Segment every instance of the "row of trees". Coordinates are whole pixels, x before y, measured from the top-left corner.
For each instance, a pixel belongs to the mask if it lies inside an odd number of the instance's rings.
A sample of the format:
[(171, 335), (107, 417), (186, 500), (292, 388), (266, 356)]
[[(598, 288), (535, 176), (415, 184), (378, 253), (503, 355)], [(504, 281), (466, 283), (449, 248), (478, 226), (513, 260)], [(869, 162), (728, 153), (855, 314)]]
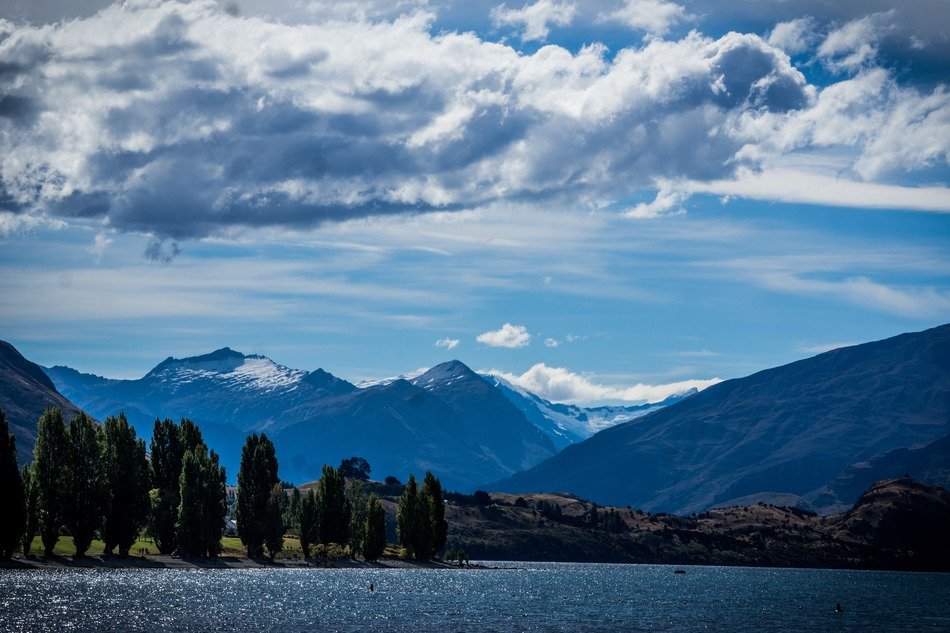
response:
[[(278, 476), (278, 464), (273, 443), (264, 434), (248, 436), (243, 448), (238, 479), (236, 519), (240, 538), (250, 557), (262, 557), (265, 552), (272, 559), (282, 550), (285, 533), (289, 530), (297, 534), (305, 557), (310, 556), (312, 546), (317, 545), (349, 547), (351, 555), (375, 561), (383, 554), (386, 545), (384, 509), (377, 495), (366, 495), (363, 479), (368, 478), (369, 466), (364, 458), (345, 459), (339, 468), (324, 465), (321, 479), (303, 495), (297, 487), (285, 492)], [(346, 474), (356, 475), (347, 485)]]
[(227, 511), (225, 473), (214, 450), (209, 452), (196, 425), (183, 419), (180, 426), (169, 420), (155, 422), (151, 447), (151, 459), (147, 458), (144, 440), (139, 439), (123, 414), (107, 418), (102, 426), (82, 412), (66, 425), (59, 408), (48, 409), (40, 418), (32, 463), (17, 471), (15, 438), (9, 434), (4, 414), (0, 410), (0, 506), (9, 511), (8, 519), (0, 523), (0, 555), (8, 559), (17, 548), (27, 555), (38, 531), (45, 555), (50, 556), (62, 531), (72, 535), (77, 556), (84, 556), (98, 534), (103, 540), (105, 553), (125, 556), (144, 528), (152, 534), (160, 552), (167, 554), (177, 551), (184, 556), (215, 556), (219, 551)]
[[(126, 556), (143, 528), (152, 536), (160, 553), (195, 557), (219, 555), (228, 510), (225, 472), (216, 453), (205, 445), (199, 428), (192, 421), (155, 420), (149, 454), (123, 414), (107, 418), (101, 426), (84, 413), (65, 424), (60, 409), (49, 409), (41, 416), (32, 464), (18, 470), (14, 437), (10, 435), (4, 414), (0, 409), (0, 506), (6, 515), (0, 523), (0, 557), (8, 558), (20, 548), (27, 555), (37, 532), (41, 537), (45, 554), (50, 556), (63, 530), (73, 537), (77, 556), (85, 555), (96, 535), (101, 535), (106, 552)], [(247, 438), (241, 454), (235, 515), (240, 538), (250, 557), (275, 556), (281, 551), (287, 530), (297, 534), (306, 557), (315, 545), (348, 547), (351, 555), (377, 561), (386, 547), (386, 518), (381, 499), (365, 490), (370, 468), (365, 458), (345, 458), (339, 467), (324, 466), (318, 483), (304, 492), (298, 489), (285, 490), (279, 479), (275, 447), (265, 434), (254, 434)], [(398, 505), (397, 526), (400, 543), (416, 560), (429, 560), (446, 545), (443, 492), (439, 480), (427, 471), (421, 487), (411, 474)]]
[(45, 554), (50, 556), (64, 527), (73, 537), (77, 556), (84, 556), (96, 534), (101, 534), (107, 554), (117, 549), (125, 557), (148, 517), (150, 470), (143, 441), (137, 438), (124, 416), (108, 417), (102, 427), (85, 414), (76, 415), (67, 426), (59, 408), (46, 410), (38, 422), (38, 431), (32, 464), (21, 471), (17, 471), (15, 440), (9, 433), (5, 417), (0, 411), (0, 429), (2, 461), (4, 508), (10, 512), (10, 520), (4, 523), (0, 554), (7, 558), (19, 547), (27, 554), (37, 531), (41, 538)]

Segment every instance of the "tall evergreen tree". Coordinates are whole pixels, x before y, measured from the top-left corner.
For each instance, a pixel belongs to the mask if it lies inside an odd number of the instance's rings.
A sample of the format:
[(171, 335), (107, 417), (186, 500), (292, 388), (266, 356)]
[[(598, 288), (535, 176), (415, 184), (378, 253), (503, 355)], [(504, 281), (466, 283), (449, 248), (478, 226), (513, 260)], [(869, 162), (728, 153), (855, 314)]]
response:
[(38, 527), (38, 500), (38, 488), (35, 484), (32, 469), (25, 465), (21, 471), (25, 500), (25, 526), (22, 535), (22, 553), (24, 557), (29, 556), (33, 541), (37, 533)]
[(204, 517), (203, 488), (203, 456), (195, 450), (189, 450), (184, 453), (180, 478), (180, 506), (178, 511), (177, 530), (178, 551), (182, 557), (202, 557), (205, 552), (205, 544), (203, 536)]
[(17, 464), (17, 455), (15, 438), (9, 431), (4, 412), (0, 409), (0, 508), (2, 512), (0, 519), (0, 558), (7, 560), (19, 549), (26, 519), (26, 502), (21, 474)]
[(203, 474), (203, 488), (202, 492), (204, 525), (202, 530), (204, 539), (203, 547), (209, 557), (216, 558), (221, 550), (221, 540), (224, 534), (227, 509), (226, 471), (224, 467), (220, 465), (220, 459), (215, 451), (211, 449), (204, 463)]
[(103, 520), (105, 487), (104, 466), (104, 441), (101, 427), (85, 413), (81, 413), (69, 423), (67, 435), (69, 449), (66, 456), (68, 465), (67, 472), (67, 505), (65, 513), (66, 525), (73, 538), (77, 556), (81, 557), (85, 555), (97, 531), (102, 528)]
[(348, 542), (352, 556), (362, 556), (365, 540), (367, 509), (367, 494), (363, 480), (352, 480), (347, 487), (346, 492), (347, 499), (350, 510), (350, 519), (348, 533)]
[(444, 495), (440, 481), (428, 470), (425, 475), (420, 494), (429, 498), (429, 514), (427, 518), (431, 531), (431, 555), (435, 554), (445, 547), (447, 536), (447, 523), (444, 518), (445, 514)]
[(315, 490), (311, 487), (302, 498), (300, 505), (300, 510), (298, 520), (298, 534), (305, 559), (310, 556), (310, 546), (319, 538), (318, 525), (319, 518), (318, 513), (318, 503)]
[(420, 489), (417, 499), (415, 525), (415, 532), (412, 537), (412, 551), (416, 560), (422, 561), (431, 559), (433, 555), (433, 526), (430, 519), (433, 513), (433, 499), (424, 490)]
[(177, 549), (177, 530), (178, 508), (180, 504), (180, 479), (184, 449), (181, 428), (168, 418), (163, 421), (155, 419), (150, 446), (150, 461), (152, 472), (151, 510), (150, 531), (160, 553), (168, 555)]
[(365, 560), (370, 561), (378, 560), (385, 550), (386, 542), (385, 512), (379, 497), (375, 494), (370, 496), (367, 502), (366, 519), (366, 525), (362, 550)]
[(66, 506), (67, 462), (68, 445), (62, 413), (58, 407), (46, 410), (39, 419), (37, 439), (35, 443), (32, 476), (36, 489), (38, 526), (43, 543), (45, 556), (51, 556), (64, 522), (64, 511)]
[(189, 419), (183, 417), (180, 422), (180, 439), (183, 451), (194, 450), (205, 444), (199, 427)]
[(299, 521), (300, 505), (302, 500), (302, 496), (299, 488), (293, 486), (284, 514), (283, 520), (287, 529), (295, 532), (299, 537)]
[(400, 543), (412, 556), (417, 558), (422, 554), (416, 554), (415, 549), (419, 536), (419, 498), (417, 482), (414, 475), (410, 474), (397, 508), (397, 530)]
[(240, 467), (238, 474), (237, 511), (238, 534), (247, 551), (249, 557), (263, 557), (264, 533), (264, 522), (269, 498), (274, 485), (279, 483), (277, 462), (273, 443), (264, 435), (251, 434), (247, 439), (242, 451)]
[(110, 554), (117, 546), (120, 557), (125, 557), (149, 516), (150, 508), (150, 468), (147, 460), (144, 441), (137, 438), (135, 430), (129, 424), (124, 414), (120, 413), (118, 417), (110, 416), (105, 421), (106, 508), (103, 535), (105, 543), (105, 552)]
[(227, 508), (225, 472), (215, 451), (209, 451), (202, 441), (184, 453), (179, 481), (179, 495), (180, 503), (177, 514), (176, 533), (179, 554), (188, 557), (216, 557), (220, 552)]
[(347, 536), (350, 518), (350, 511), (345, 492), (345, 479), (341, 470), (324, 464), (321, 478), (318, 483), (318, 494), (320, 525), (320, 541), (325, 545), (332, 543), (344, 545), (348, 542)]
[(278, 553), (282, 550), (285, 527), (283, 520), (283, 507), (285, 503), (285, 495), (281, 484), (277, 483), (273, 487), (268, 498), (264, 519), (264, 541), (269, 558), (273, 561)]

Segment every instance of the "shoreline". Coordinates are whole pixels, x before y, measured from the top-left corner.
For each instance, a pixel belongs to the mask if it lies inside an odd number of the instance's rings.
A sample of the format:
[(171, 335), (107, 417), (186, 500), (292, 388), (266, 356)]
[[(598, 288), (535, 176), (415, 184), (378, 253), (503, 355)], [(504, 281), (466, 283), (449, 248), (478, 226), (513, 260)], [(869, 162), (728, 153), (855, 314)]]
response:
[(479, 565), (460, 566), (436, 561), (422, 562), (408, 561), (396, 558), (385, 558), (372, 562), (350, 559), (322, 560), (290, 559), (278, 559), (272, 562), (267, 559), (253, 559), (237, 556), (220, 556), (216, 559), (186, 558), (157, 555), (131, 555), (127, 557), (92, 555), (81, 557), (55, 555), (51, 557), (33, 556), (26, 558), (16, 556), (9, 560), (0, 561), (0, 570), (30, 570), (127, 569), (340, 569), (482, 569)]

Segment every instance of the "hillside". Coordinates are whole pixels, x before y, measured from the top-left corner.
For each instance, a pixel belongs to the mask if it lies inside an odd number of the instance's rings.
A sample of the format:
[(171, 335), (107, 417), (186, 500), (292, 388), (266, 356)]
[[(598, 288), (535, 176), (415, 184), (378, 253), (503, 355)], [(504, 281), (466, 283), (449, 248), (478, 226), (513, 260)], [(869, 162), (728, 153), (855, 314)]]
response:
[(781, 500), (796, 496), (804, 506), (829, 514), (849, 505), (876, 478), (908, 474), (947, 486), (948, 451), (921, 449), (947, 436), (950, 423), (950, 324), (928, 330), (837, 350), (739, 379), (723, 382), (659, 411), (603, 431), (527, 471), (489, 485), (486, 489), (513, 493), (539, 490), (571, 492), (601, 503), (630, 504), (650, 510), (689, 513), (752, 498)]
[(40, 367), (24, 358), (13, 346), (6, 342), (0, 340), (0, 407), (5, 413), (11, 432), (17, 439), (18, 461), (23, 464), (31, 458), (36, 437), (37, 421), (47, 407), (61, 407), (67, 420), (79, 414), (79, 408), (58, 392), (56, 388)]
[(451, 502), (447, 505), (448, 547), (463, 548), (471, 559), (554, 561), (867, 568), (950, 571), (950, 492), (904, 478), (879, 482), (858, 498), (856, 505), (845, 514), (827, 517), (799, 509), (763, 504), (722, 508), (691, 516), (649, 513), (626, 507), (600, 506), (577, 497), (554, 494), (493, 494), (491, 506)]

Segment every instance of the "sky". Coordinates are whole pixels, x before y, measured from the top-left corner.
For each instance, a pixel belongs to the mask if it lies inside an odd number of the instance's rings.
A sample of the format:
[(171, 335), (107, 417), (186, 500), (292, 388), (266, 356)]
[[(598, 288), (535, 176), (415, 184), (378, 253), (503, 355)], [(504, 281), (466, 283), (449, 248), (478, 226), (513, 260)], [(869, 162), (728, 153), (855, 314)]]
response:
[(554, 401), (590, 404), (651, 401), (837, 348), (950, 322), (950, 5), (942, 0), (913, 2), (794, 0), (695, 1), (639, 0), (494, 2), (435, 0), (193, 2), (0, 0), (0, 335), (35, 362), (120, 378), (138, 378), (167, 356), (192, 356), (226, 346), (303, 370), (321, 368), (352, 381), (393, 376), (457, 357), (476, 370), (493, 371)]

